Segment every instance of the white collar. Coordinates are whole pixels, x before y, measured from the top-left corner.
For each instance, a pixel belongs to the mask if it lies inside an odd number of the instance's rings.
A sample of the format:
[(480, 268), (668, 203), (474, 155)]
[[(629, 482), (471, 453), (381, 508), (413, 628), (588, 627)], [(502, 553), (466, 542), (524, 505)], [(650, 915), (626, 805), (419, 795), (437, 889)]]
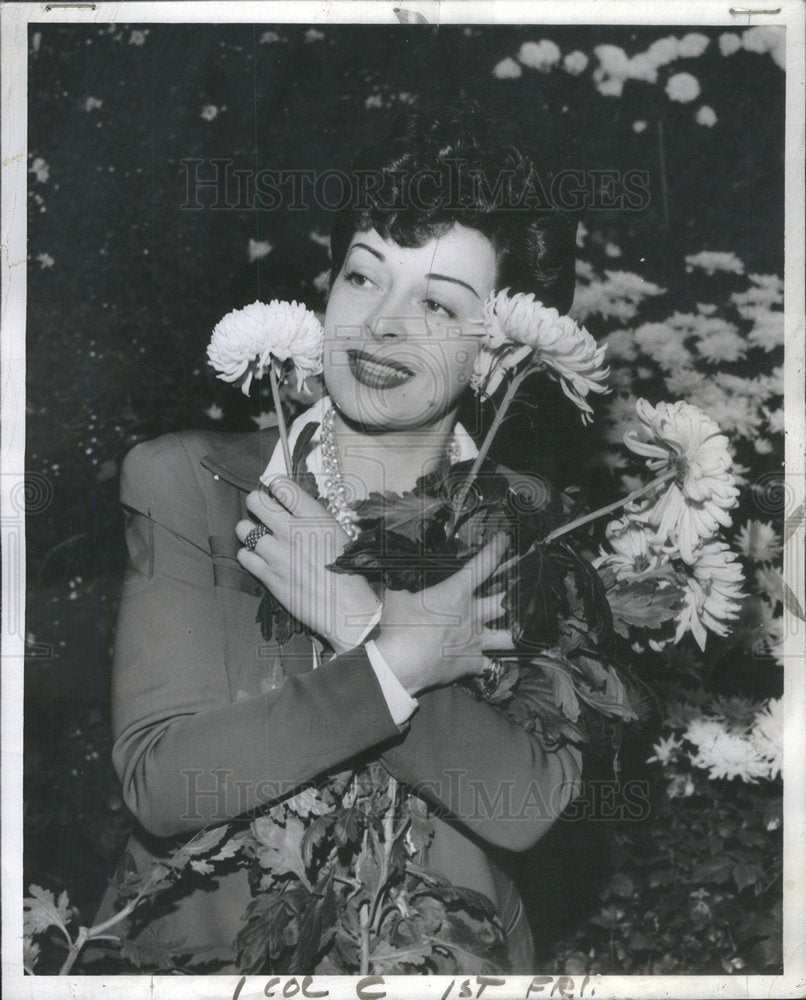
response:
[[(324, 495), (324, 473), (321, 444), (321, 430), (323, 418), (332, 405), (329, 397), (325, 395), (295, 419), (289, 430), (289, 448), (292, 454), (300, 433), (304, 427), (313, 421), (319, 425), (311, 440), (311, 445), (306, 460), (307, 470), (315, 477), (320, 493)], [(454, 435), (458, 444), (458, 461), (471, 460), (477, 456), (478, 450), (471, 437), (462, 425), (457, 422), (454, 429)], [(270, 460), (260, 479), (265, 486), (274, 476), (286, 474), (281, 442), (278, 441)]]

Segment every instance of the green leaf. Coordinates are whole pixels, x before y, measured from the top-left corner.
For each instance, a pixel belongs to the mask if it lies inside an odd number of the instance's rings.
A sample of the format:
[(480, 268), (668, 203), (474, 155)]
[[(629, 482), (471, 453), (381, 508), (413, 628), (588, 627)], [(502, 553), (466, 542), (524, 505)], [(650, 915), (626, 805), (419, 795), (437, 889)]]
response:
[[(120, 956), (140, 968), (146, 968), (151, 971), (173, 970), (176, 966), (176, 960), (180, 955), (191, 953), (183, 951), (182, 947), (185, 943), (186, 938), (166, 942), (160, 940), (153, 927), (149, 925), (145, 927), (136, 939), (124, 938), (121, 943)], [(194, 955), (200, 950), (195, 946), (192, 951)]]
[(252, 824), (252, 830), (259, 845), (257, 854), (261, 867), (270, 871), (272, 875), (294, 874), (308, 890), (312, 891), (306, 871), (301, 849), (304, 827), (301, 821), (292, 815), (288, 815), (284, 826), (277, 823), (269, 817), (257, 817)]
[(226, 825), (209, 828), (202, 831), (176, 850), (166, 862), (167, 866), (177, 871), (187, 866), (190, 860), (208, 852), (217, 846), (227, 835), (230, 828)]
[(616, 631), (625, 638), (629, 638), (629, 627), (652, 630), (659, 628), (665, 622), (675, 617), (682, 604), (682, 598), (679, 590), (675, 587), (660, 588), (657, 581), (644, 580), (640, 581), (619, 582), (607, 591), (607, 597), (613, 616), (613, 625)]
[(618, 872), (611, 880), (609, 886), (612, 894), (624, 898), (630, 898), (633, 894), (635, 890), (635, 885), (631, 878), (623, 872)]
[(387, 974), (404, 973), (409, 971), (405, 966), (416, 968), (422, 967), (431, 954), (432, 948), (430, 943), (403, 947), (390, 946), (388, 942), (379, 941), (370, 953), (371, 971), (375, 974)]
[(552, 695), (555, 703), (571, 722), (575, 722), (579, 719), (580, 708), (574, 684), (566, 669), (559, 663), (547, 657), (540, 657), (532, 661), (546, 673), (552, 683)]
[(755, 884), (764, 878), (765, 872), (762, 866), (753, 862), (746, 862), (742, 861), (733, 866), (731, 873), (734, 881), (739, 891)]
[(29, 887), (31, 895), (23, 899), (23, 926), (25, 935), (34, 935), (42, 932), (54, 925), (67, 934), (67, 924), (70, 919), (70, 909), (68, 895), (64, 890), (60, 895), (57, 902), (52, 892), (32, 883)]
[(691, 874), (691, 881), (699, 883), (704, 882), (713, 882), (719, 884), (726, 882), (730, 878), (735, 862), (732, 858), (723, 856), (710, 858), (698, 863), (694, 868)]

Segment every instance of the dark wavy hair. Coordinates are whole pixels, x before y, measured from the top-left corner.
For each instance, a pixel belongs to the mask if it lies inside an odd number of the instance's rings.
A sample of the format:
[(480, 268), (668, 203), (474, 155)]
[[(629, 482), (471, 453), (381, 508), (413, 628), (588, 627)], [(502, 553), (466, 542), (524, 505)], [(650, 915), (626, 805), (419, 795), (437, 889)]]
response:
[(448, 231), (456, 223), (478, 231), (492, 242), (498, 260), (497, 289), (508, 287), (514, 292), (532, 292), (542, 302), (566, 314), (574, 297), (576, 220), (547, 203), (543, 186), (547, 176), (525, 149), (512, 124), (487, 115), (475, 103), (460, 103), (434, 108), (411, 108), (395, 118), (385, 139), (362, 149), (352, 161), (352, 189), (356, 196), (335, 215), (331, 232), (332, 280), (338, 274), (353, 235), (372, 229), (404, 247), (417, 247)]

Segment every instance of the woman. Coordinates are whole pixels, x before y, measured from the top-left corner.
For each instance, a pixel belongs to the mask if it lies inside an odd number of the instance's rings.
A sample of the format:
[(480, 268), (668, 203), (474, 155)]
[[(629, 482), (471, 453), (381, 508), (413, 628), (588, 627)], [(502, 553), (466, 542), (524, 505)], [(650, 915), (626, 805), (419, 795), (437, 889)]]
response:
[[(520, 851), (534, 844), (578, 790), (581, 758), (571, 746), (547, 754), (538, 741), (453, 682), (486, 669), (484, 650), (508, 644), (510, 638), (488, 626), (501, 616), (501, 594), (478, 596), (476, 591), (506, 556), (507, 540), (495, 537), (455, 576), (418, 594), (387, 592), (381, 604), (363, 577), (336, 575), (326, 568), (354, 533), (347, 500), (383, 490), (405, 491), (449, 454), (453, 461), (475, 455), (475, 444), (456, 419), (479, 346), (482, 302), (496, 288), (530, 291), (565, 313), (573, 288), (573, 238), (565, 222), (533, 203), (532, 165), (507, 134), (473, 108), (406, 112), (385, 139), (354, 162), (355, 199), (334, 220), (331, 288), (325, 320), (324, 378), (328, 395), (292, 425), (291, 446), (305, 432), (306, 463), (329, 510), (287, 477), (273, 430), (238, 436), (202, 433), (172, 434), (133, 449), (123, 466), (121, 491), (130, 557), (117, 634), (113, 705), (114, 757), (127, 803), (141, 824), (129, 845), (140, 871), (193, 831), (234, 818), (368, 754), (441, 809), (427, 863), (455, 883), (484, 893), (495, 903), (506, 931), (512, 971), (530, 971), (533, 944), (516, 888), (488, 858), (489, 847)], [(150, 921), (159, 941), (185, 940), (182, 949), (234, 968), (232, 944), (251, 893), (243, 870), (171, 899), (168, 911)], [(335, 651), (312, 670), (311, 641), (298, 631), (285, 643), (264, 640), (255, 618), (262, 586)]]

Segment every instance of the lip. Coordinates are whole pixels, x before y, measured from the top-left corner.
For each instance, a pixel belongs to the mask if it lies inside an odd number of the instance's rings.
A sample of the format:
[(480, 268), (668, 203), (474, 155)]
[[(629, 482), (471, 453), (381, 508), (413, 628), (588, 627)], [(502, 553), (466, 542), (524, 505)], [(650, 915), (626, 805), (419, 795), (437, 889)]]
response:
[(380, 389), (388, 389), (398, 387), (413, 378), (415, 373), (406, 366), (397, 361), (386, 358), (380, 358), (362, 350), (351, 350), (347, 352), (349, 366), (352, 374), (358, 382), (371, 388)]

